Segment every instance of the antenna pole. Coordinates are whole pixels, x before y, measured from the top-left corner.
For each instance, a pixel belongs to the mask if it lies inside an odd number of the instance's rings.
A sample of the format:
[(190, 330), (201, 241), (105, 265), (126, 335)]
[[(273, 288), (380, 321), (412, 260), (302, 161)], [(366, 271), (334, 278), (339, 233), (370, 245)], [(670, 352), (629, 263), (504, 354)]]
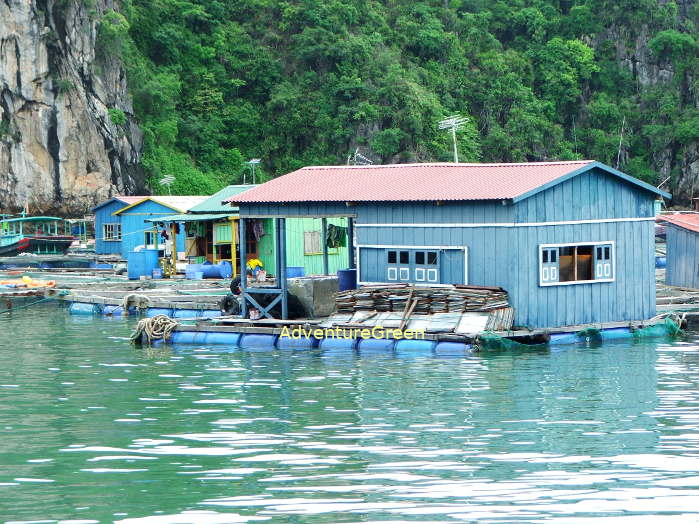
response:
[(618, 169), (619, 168), (622, 145), (623, 136), (625, 121), (625, 115), (624, 115), (621, 128), (620, 135), (619, 145), (617, 157), (616, 166), (614, 166)]
[(456, 137), (456, 126), (451, 127), (452, 132), (453, 144), (454, 162), (457, 163), (459, 162), (458, 157), (458, 153)]

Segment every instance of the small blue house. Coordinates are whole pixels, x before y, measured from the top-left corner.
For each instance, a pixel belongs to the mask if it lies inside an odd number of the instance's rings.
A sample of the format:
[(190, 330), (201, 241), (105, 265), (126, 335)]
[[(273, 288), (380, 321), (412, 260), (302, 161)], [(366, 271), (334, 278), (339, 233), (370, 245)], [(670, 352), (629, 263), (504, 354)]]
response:
[(95, 252), (98, 254), (121, 254), (121, 216), (112, 214), (128, 205), (136, 203), (148, 197), (145, 196), (115, 196), (93, 208), (95, 216)]
[[(139, 246), (152, 246), (156, 243), (162, 245), (163, 241), (155, 238), (154, 226), (148, 219), (180, 213), (185, 213), (192, 207), (207, 198), (203, 196), (152, 196), (144, 197), (133, 203), (123, 206), (112, 213), (113, 223), (118, 225), (118, 234), (109, 235), (113, 231), (106, 222), (101, 225), (104, 230), (103, 242), (113, 244), (112, 252), (118, 252), (122, 257), (126, 258), (127, 253)], [(177, 235), (177, 252), (182, 254), (185, 250), (185, 234)], [(184, 233), (184, 224), (180, 224), (180, 228)]]
[(408, 283), (434, 286), (463, 284), (500, 287), (508, 292), (516, 326), (540, 328), (650, 319), (655, 315), (654, 202), (657, 196), (669, 197), (668, 193), (594, 160), (511, 164), (426, 164), (306, 167), (270, 181), (228, 200), (239, 208), (242, 230), (247, 220), (273, 216), (283, 226), (289, 217), (348, 217), (349, 245), (353, 248), (359, 283)]
[(661, 216), (666, 225), (666, 268), (665, 281), (667, 285), (696, 289), (699, 289), (699, 213), (678, 213)]

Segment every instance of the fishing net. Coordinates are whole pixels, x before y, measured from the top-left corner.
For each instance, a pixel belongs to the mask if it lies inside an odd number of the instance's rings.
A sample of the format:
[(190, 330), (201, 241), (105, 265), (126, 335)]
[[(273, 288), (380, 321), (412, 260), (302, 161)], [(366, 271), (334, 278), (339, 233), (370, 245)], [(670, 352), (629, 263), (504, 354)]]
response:
[(546, 344), (525, 344), (506, 338), (491, 332), (484, 332), (477, 337), (474, 341), (474, 346), (480, 350), (520, 350), (544, 347)]
[(680, 336), (684, 333), (679, 324), (672, 319), (667, 317), (664, 322), (638, 329), (633, 332), (635, 338), (648, 338), (664, 336), (676, 337)]

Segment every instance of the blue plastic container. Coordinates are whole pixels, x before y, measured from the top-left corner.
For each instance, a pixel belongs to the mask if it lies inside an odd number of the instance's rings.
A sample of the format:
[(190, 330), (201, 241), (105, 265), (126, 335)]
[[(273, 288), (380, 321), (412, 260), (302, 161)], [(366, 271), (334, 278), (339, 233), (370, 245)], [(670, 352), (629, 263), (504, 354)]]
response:
[(127, 270), (128, 278), (132, 280), (138, 280), (142, 276), (149, 275), (151, 271), (146, 271), (146, 257), (144, 251), (131, 251), (127, 253)]
[(337, 349), (346, 350), (344, 349), (354, 350), (357, 344), (357, 340), (349, 338), (339, 338), (329, 337), (321, 339), (319, 345), (320, 349), (325, 350), (333, 350)]
[(75, 315), (91, 315), (100, 314), (101, 310), (98, 304), (94, 304), (75, 302), (70, 304), (68, 309), (69, 313)]
[(152, 270), (152, 278), (155, 279), (162, 279), (163, 277), (163, 273), (161, 268), (156, 268)]
[(398, 340), (395, 346), (396, 355), (402, 357), (431, 356), (436, 345), (434, 341), (426, 340)]
[(197, 318), (201, 316), (201, 310), (189, 309), (175, 309), (173, 313), (174, 313), (172, 318)]
[(665, 256), (656, 256), (655, 261), (655, 267), (658, 268), (665, 268), (667, 264), (667, 260)]
[(583, 340), (574, 333), (555, 333), (550, 335), (549, 344), (553, 345), (562, 344), (577, 344)]
[(297, 339), (289, 337), (279, 337), (276, 344), (278, 349), (289, 350), (308, 350), (316, 347), (318, 342), (315, 338), (311, 337), (301, 337)]
[(468, 344), (457, 342), (453, 342), (443, 341), (437, 343), (434, 348), (434, 353), (439, 356), (464, 356), (472, 347)]
[(287, 269), (287, 278), (295, 278), (304, 277), (305, 275), (305, 268), (301, 266), (287, 266), (286, 271)]
[(217, 345), (238, 346), (241, 336), (237, 333), (222, 333), (210, 332), (206, 333), (205, 344)]
[[(187, 264), (185, 272), (186, 278), (191, 279), (212, 278), (219, 279), (230, 278), (232, 275), (232, 267), (229, 261), (223, 261), (218, 264), (212, 264), (208, 262), (201, 264)], [(198, 276), (197, 273), (201, 273), (201, 276)]]
[(389, 338), (378, 339), (370, 338), (359, 340), (358, 347), (360, 355), (363, 355), (379, 353), (385, 354), (392, 353), (396, 341)]
[(154, 249), (142, 249), (144, 264), (144, 268), (146, 276), (152, 276), (153, 270), (159, 267), (159, 251)]
[(244, 334), (238, 344), (244, 349), (261, 350), (267, 350), (271, 351), (275, 349), (277, 337), (276, 335), (266, 334)]
[(105, 305), (102, 309), (102, 314), (104, 315), (119, 316), (123, 315), (124, 311), (122, 307), (121, 306), (111, 305)]
[(351, 269), (342, 269), (337, 272), (339, 284), (339, 291), (343, 291), (347, 290), (356, 289), (357, 285), (357, 270), (353, 268)]
[(153, 317), (159, 315), (165, 315), (169, 317), (171, 317), (173, 313), (173, 310), (165, 308), (148, 308), (146, 312), (146, 316), (149, 317)]

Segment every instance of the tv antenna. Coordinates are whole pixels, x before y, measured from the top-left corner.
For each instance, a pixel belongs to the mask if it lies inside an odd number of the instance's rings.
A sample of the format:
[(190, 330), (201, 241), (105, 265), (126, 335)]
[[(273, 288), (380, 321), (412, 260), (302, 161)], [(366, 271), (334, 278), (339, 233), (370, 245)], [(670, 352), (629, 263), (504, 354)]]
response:
[(469, 120), (467, 117), (463, 117), (457, 113), (444, 119), (439, 122), (439, 130), (451, 130), (453, 145), (454, 163), (459, 163), (456, 136), (456, 132), (464, 126)]
[[(255, 166), (259, 165), (261, 161), (262, 160), (258, 158), (254, 158), (244, 163), (247, 165), (251, 168), (252, 176), (252, 183), (255, 184)], [(245, 184), (245, 173), (243, 183)]]
[(367, 157), (359, 153), (359, 148), (357, 147), (354, 152), (354, 153), (349, 155), (347, 161), (347, 165), (373, 165), (373, 161)]
[(175, 181), (175, 177), (171, 175), (166, 175), (161, 179), (159, 180), (159, 184), (168, 188), (168, 192), (170, 196), (171, 194), (171, 186), (174, 181)]

